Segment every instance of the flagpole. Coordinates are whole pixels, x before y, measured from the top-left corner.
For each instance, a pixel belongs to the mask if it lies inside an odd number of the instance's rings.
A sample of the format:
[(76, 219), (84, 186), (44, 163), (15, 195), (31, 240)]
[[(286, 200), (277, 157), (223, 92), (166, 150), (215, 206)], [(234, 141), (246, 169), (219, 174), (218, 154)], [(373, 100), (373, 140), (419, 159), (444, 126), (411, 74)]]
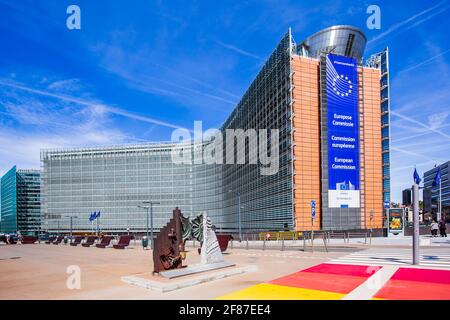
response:
[(413, 265), (419, 265), (420, 261), (419, 248), (420, 248), (419, 237), (420, 239), (419, 224), (419, 185), (421, 180), (415, 168), (413, 177), (414, 179), (414, 183), (412, 187), (413, 193), (413, 249)]

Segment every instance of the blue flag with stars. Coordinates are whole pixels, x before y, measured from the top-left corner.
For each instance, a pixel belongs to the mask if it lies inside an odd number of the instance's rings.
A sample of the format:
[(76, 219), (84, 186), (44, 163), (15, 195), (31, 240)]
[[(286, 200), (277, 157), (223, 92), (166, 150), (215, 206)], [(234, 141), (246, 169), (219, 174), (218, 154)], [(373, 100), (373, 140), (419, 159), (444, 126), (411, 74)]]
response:
[(432, 186), (435, 187), (439, 185), (441, 181), (441, 168), (439, 167), (437, 172), (436, 173), (436, 174), (433, 181)]
[(414, 181), (416, 184), (420, 184), (421, 180), (418, 173), (416, 168), (415, 168), (413, 176), (414, 180)]
[(89, 220), (91, 223), (94, 219), (95, 220), (97, 214), (98, 213), (94, 212), (89, 216)]

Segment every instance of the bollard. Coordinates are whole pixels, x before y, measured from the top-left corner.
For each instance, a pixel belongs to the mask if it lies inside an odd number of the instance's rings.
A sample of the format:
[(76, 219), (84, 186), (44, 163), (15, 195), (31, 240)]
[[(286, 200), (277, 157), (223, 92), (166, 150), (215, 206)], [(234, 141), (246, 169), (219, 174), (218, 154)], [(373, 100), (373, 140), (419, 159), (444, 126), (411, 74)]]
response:
[(249, 243), (248, 238), (247, 236), (246, 245), (246, 250), (250, 249), (249, 248)]
[(282, 238), (282, 244), (281, 251), (284, 251), (284, 238)]
[(326, 237), (326, 233), (324, 233), (323, 236), (323, 240), (326, 252), (328, 252), (327, 241)]
[(303, 250), (305, 253), (306, 249), (306, 233), (304, 232), (302, 233), (303, 243)]
[(263, 249), (262, 249), (264, 252), (266, 245), (266, 240), (264, 236), (263, 243)]
[(195, 249), (195, 239), (193, 239), (193, 246)]
[(231, 249), (233, 249), (233, 238), (231, 241)]

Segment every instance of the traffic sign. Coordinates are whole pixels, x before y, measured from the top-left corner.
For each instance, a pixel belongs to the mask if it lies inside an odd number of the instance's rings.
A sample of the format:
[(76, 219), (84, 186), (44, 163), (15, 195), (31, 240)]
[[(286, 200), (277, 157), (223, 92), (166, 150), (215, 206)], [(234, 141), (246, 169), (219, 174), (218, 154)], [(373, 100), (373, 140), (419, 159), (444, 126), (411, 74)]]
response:
[(315, 210), (316, 204), (315, 200), (311, 200), (311, 214), (313, 221), (315, 218), (315, 212), (316, 214)]
[(384, 208), (389, 208), (390, 206), (390, 205), (389, 201), (385, 201), (384, 204)]

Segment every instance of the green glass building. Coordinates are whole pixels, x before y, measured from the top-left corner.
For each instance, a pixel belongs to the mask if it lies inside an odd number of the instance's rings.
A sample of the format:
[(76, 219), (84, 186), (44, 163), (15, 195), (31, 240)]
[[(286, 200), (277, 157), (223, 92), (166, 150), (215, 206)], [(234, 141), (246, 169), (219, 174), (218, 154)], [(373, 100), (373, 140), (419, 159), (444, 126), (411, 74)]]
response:
[(34, 235), (38, 233), (40, 228), (41, 215), (40, 206), (40, 170), (18, 170), (14, 165), (1, 179), (1, 213), (0, 232), (5, 233), (14, 233), (19, 232), (24, 235)]

